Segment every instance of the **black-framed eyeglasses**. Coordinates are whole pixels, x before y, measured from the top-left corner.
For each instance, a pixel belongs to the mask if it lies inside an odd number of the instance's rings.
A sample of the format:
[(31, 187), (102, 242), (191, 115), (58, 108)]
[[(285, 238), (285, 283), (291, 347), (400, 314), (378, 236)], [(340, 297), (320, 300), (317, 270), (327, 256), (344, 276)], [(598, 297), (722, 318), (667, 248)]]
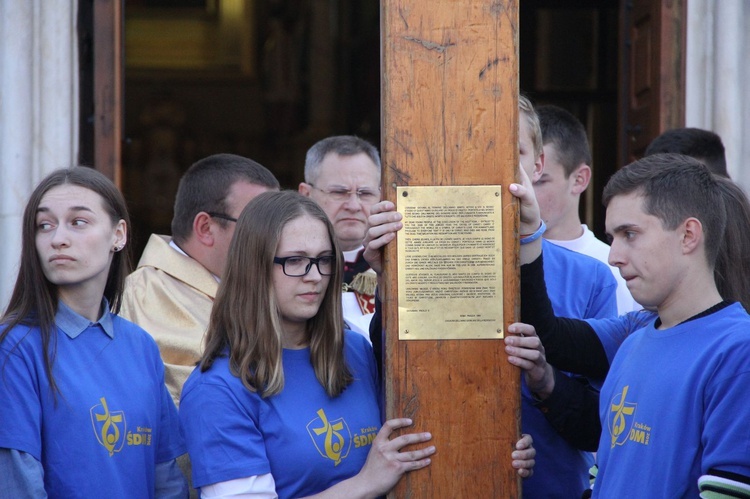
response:
[(222, 213), (214, 212), (206, 212), (210, 217), (215, 218), (221, 219), (233, 222), (237, 222), (239, 220), (238, 219)]
[(274, 263), (281, 265), (285, 275), (292, 277), (299, 277), (307, 275), (314, 264), (317, 268), (320, 275), (325, 276), (333, 275), (336, 259), (334, 255), (326, 255), (316, 258), (300, 256), (278, 257), (274, 257)]
[(355, 190), (351, 190), (341, 187), (335, 187), (328, 189), (322, 189), (312, 184), (308, 184), (312, 187), (328, 196), (332, 199), (339, 202), (348, 201), (352, 195), (355, 195), (359, 201), (365, 204), (373, 204), (380, 200), (380, 189), (375, 190), (371, 188), (359, 188)]

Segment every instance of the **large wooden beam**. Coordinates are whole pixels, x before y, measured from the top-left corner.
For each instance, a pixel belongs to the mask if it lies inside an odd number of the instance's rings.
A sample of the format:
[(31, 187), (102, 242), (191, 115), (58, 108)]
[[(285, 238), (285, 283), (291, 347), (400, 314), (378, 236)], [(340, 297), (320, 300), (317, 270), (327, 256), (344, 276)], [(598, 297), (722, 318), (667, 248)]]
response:
[[(517, 206), (506, 187), (517, 178), (518, 148), (518, 6), (515, 0), (383, 0), (382, 5), (382, 79), (384, 196), (395, 202), (396, 186), (502, 185), (503, 225), (503, 306), (505, 327), (518, 318)], [(392, 495), (396, 497), (456, 498), (461, 497), (520, 497), (520, 483), (510, 464), (510, 454), (520, 430), (520, 373), (507, 362), (502, 340), (398, 340), (398, 257), (396, 244), (390, 244), (385, 256), (386, 286), (384, 295), (385, 317), (385, 372), (386, 412), (388, 417), (406, 416), (414, 418), (417, 431), (430, 431), (438, 450), (429, 469), (406, 475)]]

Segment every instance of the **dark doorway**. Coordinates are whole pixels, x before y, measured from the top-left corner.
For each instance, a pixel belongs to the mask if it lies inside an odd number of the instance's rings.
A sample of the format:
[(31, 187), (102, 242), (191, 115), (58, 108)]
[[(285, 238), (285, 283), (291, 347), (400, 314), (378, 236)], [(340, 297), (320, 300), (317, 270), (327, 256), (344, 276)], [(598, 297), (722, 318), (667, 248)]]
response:
[(125, 86), (123, 168), (123, 188), (133, 215), (136, 251), (141, 250), (150, 233), (168, 233), (178, 178), (194, 161), (214, 153), (227, 152), (254, 158), (272, 171), (284, 187), (294, 189), (303, 178), (304, 153), (315, 141), (332, 134), (356, 134), (380, 146), (379, 2), (373, 0), (314, 2), (306, 0), (218, 0), (199, 2), (125, 0)]
[(520, 3), (520, 88), (536, 105), (553, 104), (566, 109), (578, 118), (586, 128), (592, 152), (592, 180), (581, 202), (582, 219), (599, 237), (603, 237), (604, 214), (601, 203), (601, 192), (607, 180), (621, 165), (617, 164), (618, 98), (618, 34), (619, 0), (584, 0), (560, 2), (545, 0), (527, 0)]
[[(177, 1), (124, 0), (124, 15), (115, 9), (115, 23), (124, 23), (125, 53), (122, 164), (120, 181), (133, 213), (136, 250), (142, 248), (150, 232), (168, 233), (177, 178), (196, 160), (217, 152), (231, 152), (256, 159), (273, 171), (285, 188), (294, 188), (301, 181), (305, 150), (316, 141), (331, 134), (357, 134), (380, 146), (380, 3), (374, 0), (351, 2), (347, 0), (231, 0)], [(620, 54), (618, 37), (629, 31), (628, 6), (638, 3), (613, 0), (525, 0), (519, 4), (520, 89), (537, 105), (552, 103), (568, 109), (585, 124), (592, 149), (594, 177), (581, 208), (584, 221), (602, 238), (603, 218), (599, 194), (607, 179), (623, 163), (622, 145), (636, 138), (624, 134), (645, 128), (641, 141), (669, 126), (680, 126), (679, 119), (658, 121), (679, 102), (679, 92), (669, 92), (670, 101), (661, 96), (647, 126), (629, 123), (625, 102), (629, 96), (627, 55)], [(90, 97), (84, 94), (91, 76), (88, 31), (83, 29), (81, 123), (82, 159), (92, 155)], [(685, 8), (682, 1), (674, 8), (657, 1), (649, 13), (654, 38), (675, 22), (662, 21), (670, 9), (677, 20)], [(681, 41), (677, 35), (669, 55), (652, 58), (657, 65), (666, 60), (679, 60)], [(91, 19), (92, 1), (79, 4), (81, 19)], [(94, 40), (96, 48), (112, 43), (110, 39)], [(100, 26), (95, 13), (89, 25)], [(655, 66), (652, 72), (657, 75), (667, 74)]]

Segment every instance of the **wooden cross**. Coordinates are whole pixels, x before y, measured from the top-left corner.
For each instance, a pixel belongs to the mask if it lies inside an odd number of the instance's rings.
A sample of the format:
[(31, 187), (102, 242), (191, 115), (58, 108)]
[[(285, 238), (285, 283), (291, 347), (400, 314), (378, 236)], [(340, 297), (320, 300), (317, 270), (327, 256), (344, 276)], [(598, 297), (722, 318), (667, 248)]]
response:
[[(383, 0), (382, 5), (382, 144), (385, 197), (396, 202), (396, 186), (443, 186), (502, 185), (503, 250), (502, 257), (504, 326), (516, 321), (519, 314), (517, 206), (506, 187), (516, 180), (518, 164), (518, 6), (515, 0)], [(398, 247), (391, 243), (385, 253), (385, 384), (387, 417), (412, 417), (415, 423), (414, 431), (430, 431), (438, 451), (428, 469), (406, 475), (391, 495), (395, 497), (463, 498), (476, 497), (520, 498), (520, 482), (511, 466), (510, 454), (520, 432), (520, 373), (507, 362), (502, 339), (430, 340), (402, 341), (398, 333)]]

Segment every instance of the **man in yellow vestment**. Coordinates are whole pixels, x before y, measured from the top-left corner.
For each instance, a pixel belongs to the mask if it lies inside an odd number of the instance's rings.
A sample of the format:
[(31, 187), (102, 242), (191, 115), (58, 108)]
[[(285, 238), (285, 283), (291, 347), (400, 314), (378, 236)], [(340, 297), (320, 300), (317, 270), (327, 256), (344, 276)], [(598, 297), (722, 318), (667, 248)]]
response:
[(142, 327), (155, 338), (165, 365), (165, 382), (178, 407), (182, 385), (194, 368), (202, 352), (203, 337), (208, 325), (212, 306), (224, 266), (237, 219), (248, 202), (262, 192), (279, 189), (279, 182), (270, 171), (256, 162), (243, 157), (229, 154), (215, 154), (193, 164), (181, 178), (176, 196), (172, 226), (172, 236), (151, 235), (136, 269), (127, 279), (121, 315)]

